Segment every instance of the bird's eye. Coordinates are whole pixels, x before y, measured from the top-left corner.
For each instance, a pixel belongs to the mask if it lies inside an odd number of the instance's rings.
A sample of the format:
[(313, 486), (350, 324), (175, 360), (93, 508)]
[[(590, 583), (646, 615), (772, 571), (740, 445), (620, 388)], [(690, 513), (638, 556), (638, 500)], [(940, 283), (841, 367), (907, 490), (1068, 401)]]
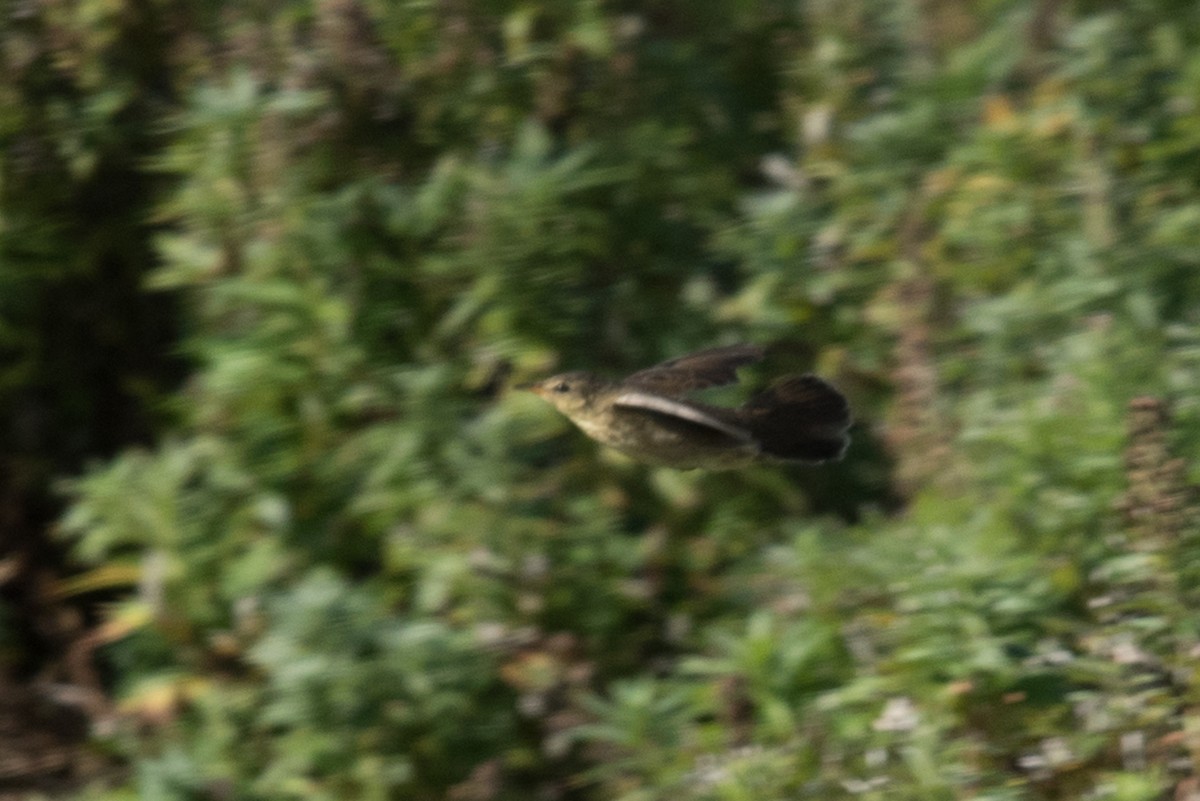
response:
[(553, 387), (553, 391), (557, 393), (565, 393), (569, 391), (571, 386), (566, 382), (560, 382)]

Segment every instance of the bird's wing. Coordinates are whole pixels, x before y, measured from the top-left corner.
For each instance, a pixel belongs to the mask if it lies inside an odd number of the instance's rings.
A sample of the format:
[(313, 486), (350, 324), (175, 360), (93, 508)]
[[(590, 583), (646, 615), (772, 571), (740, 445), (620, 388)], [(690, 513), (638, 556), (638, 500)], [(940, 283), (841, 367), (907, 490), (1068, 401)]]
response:
[(743, 442), (749, 442), (754, 439), (748, 430), (724, 421), (702, 406), (638, 390), (631, 390), (622, 393), (616, 397), (613, 403), (616, 408), (651, 413), (666, 421), (681, 422), (690, 426), (698, 426)]
[(696, 390), (730, 384), (736, 381), (737, 368), (762, 360), (765, 351), (759, 346), (741, 344), (705, 350), (675, 358), (637, 372), (628, 377), (623, 383), (630, 387), (668, 397), (677, 397)]

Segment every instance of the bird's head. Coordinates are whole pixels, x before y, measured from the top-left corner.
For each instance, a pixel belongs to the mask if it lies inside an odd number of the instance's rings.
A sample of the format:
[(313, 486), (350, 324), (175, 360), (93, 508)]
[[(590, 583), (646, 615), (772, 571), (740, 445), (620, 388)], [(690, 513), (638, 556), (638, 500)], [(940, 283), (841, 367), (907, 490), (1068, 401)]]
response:
[(557, 375), (522, 387), (538, 395), (553, 405), (557, 410), (571, 418), (586, 413), (592, 406), (598, 392), (606, 383), (586, 372), (570, 372)]

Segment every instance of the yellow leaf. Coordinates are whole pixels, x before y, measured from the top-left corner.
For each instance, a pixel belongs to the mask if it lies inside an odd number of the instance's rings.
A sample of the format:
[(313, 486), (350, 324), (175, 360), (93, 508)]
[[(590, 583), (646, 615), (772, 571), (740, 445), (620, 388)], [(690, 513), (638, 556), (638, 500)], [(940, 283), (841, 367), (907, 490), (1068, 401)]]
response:
[(986, 128), (999, 131), (1013, 131), (1016, 127), (1016, 114), (1007, 96), (1003, 95), (991, 95), (984, 99), (983, 116), (983, 121)]
[(104, 565), (75, 576), (55, 582), (54, 587), (54, 598), (61, 599), (76, 596), (95, 591), (136, 586), (141, 578), (141, 566), (137, 563), (114, 563)]

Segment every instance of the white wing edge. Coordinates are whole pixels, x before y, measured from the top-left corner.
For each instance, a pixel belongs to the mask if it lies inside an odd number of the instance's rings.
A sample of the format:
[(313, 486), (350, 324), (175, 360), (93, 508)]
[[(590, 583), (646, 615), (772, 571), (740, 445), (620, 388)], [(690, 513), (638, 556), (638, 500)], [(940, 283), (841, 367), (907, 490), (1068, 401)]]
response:
[(714, 429), (742, 442), (751, 442), (752, 438), (748, 432), (717, 419), (692, 406), (650, 393), (631, 391), (619, 395), (613, 403), (617, 406), (648, 410), (680, 418), (699, 425)]

